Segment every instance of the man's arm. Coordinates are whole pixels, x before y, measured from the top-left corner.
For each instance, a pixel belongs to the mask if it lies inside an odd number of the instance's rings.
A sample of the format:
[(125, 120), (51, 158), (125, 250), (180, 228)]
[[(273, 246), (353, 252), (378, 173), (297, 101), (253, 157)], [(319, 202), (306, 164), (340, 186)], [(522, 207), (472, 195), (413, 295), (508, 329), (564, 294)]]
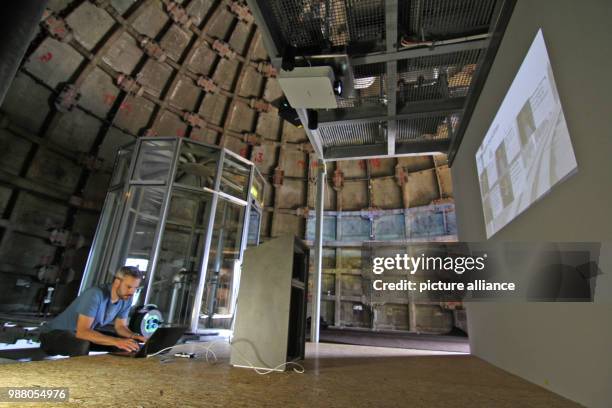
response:
[(118, 335), (122, 337), (133, 339), (143, 342), (145, 342), (146, 338), (131, 331), (128, 327), (127, 323), (127, 319), (116, 318), (114, 322), (114, 327)]
[(79, 313), (77, 321), (76, 337), (80, 339), (89, 341), (96, 344), (114, 346), (127, 351), (137, 351), (139, 348), (138, 344), (134, 341), (129, 339), (123, 339), (105, 335), (90, 328), (91, 327), (95, 318), (80, 314)]

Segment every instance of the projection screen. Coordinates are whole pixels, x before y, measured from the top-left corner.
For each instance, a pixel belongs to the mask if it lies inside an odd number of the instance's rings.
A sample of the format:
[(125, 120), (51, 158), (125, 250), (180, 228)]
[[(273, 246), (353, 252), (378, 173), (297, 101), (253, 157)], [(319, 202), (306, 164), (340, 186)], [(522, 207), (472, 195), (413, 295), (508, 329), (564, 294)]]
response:
[(568, 130), (543, 37), (542, 30), (539, 30), (476, 154), (476, 159), (487, 238), (489, 238), (543, 196), (555, 185), (575, 172), (577, 165)]

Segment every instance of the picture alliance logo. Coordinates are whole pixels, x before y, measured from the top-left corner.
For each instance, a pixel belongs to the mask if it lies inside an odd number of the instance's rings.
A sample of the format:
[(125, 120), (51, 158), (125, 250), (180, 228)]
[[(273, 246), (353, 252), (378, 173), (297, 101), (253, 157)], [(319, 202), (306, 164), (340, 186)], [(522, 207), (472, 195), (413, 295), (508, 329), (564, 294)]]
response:
[(405, 254), (397, 254), (393, 257), (373, 257), (372, 272), (378, 275), (386, 271), (397, 270), (409, 271), (410, 274), (414, 274), (418, 271), (452, 271), (460, 275), (464, 273), (476, 270), (481, 271), (486, 267), (485, 262), (487, 258), (487, 253), (477, 257), (469, 256), (426, 256), (422, 254), (416, 257)]

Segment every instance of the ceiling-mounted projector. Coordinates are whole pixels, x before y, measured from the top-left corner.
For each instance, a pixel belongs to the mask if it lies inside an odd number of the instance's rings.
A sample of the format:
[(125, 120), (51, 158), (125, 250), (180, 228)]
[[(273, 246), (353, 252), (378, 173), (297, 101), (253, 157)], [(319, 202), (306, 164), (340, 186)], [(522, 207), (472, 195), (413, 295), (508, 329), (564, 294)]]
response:
[(335, 75), (331, 66), (319, 66), (317, 67), (297, 67), (290, 71), (281, 71), (278, 79), (280, 86), (284, 93), (288, 101), (293, 108), (325, 109), (336, 108), (338, 107), (334, 90)]
[(338, 108), (337, 96), (348, 99), (354, 91), (352, 70), (347, 55), (326, 55), (324, 56), (313, 56), (296, 59), (294, 68), (289, 71), (281, 70), (278, 79), (280, 85), (290, 105), (296, 109), (333, 109)]

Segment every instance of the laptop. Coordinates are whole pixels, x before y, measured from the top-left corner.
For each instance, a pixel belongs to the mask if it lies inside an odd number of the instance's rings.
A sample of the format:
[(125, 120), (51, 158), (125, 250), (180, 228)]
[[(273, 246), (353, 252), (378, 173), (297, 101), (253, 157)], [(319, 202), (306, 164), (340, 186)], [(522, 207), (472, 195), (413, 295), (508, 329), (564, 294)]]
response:
[(175, 345), (181, 337), (186, 331), (187, 327), (159, 327), (145, 343), (141, 343), (141, 348), (137, 351), (115, 351), (108, 354), (120, 356), (138, 358), (144, 358), (151, 354), (154, 354), (164, 349)]

